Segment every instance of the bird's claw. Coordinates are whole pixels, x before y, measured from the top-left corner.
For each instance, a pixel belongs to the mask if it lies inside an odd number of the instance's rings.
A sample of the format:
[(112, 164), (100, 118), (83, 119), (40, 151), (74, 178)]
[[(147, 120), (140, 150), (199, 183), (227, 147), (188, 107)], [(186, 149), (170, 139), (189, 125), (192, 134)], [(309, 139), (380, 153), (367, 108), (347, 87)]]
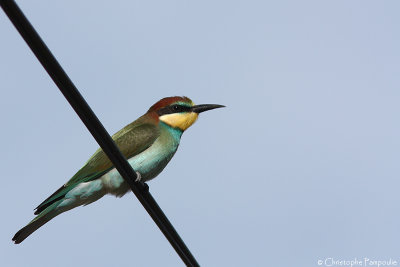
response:
[(135, 180), (135, 182), (140, 182), (142, 177), (141, 178), (141, 174), (137, 171), (135, 171), (137, 176)]
[(141, 174), (139, 172), (135, 171), (137, 176), (136, 180), (135, 178), (135, 183), (139, 183), (137, 185), (139, 189), (145, 192), (148, 192), (149, 190), (149, 188), (147, 184), (143, 181), (142, 180)]

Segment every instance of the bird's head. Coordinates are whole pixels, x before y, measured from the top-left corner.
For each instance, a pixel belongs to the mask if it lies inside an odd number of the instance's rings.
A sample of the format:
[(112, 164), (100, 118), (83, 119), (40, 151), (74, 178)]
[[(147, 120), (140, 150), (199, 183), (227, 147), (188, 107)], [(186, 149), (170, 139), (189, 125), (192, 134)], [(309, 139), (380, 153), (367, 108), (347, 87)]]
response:
[(180, 130), (184, 131), (192, 125), (197, 119), (199, 113), (212, 109), (224, 107), (223, 105), (209, 104), (195, 105), (192, 100), (187, 97), (167, 97), (160, 100), (149, 108), (148, 113), (152, 113), (157, 115), (160, 121), (166, 124), (171, 127), (180, 129)]

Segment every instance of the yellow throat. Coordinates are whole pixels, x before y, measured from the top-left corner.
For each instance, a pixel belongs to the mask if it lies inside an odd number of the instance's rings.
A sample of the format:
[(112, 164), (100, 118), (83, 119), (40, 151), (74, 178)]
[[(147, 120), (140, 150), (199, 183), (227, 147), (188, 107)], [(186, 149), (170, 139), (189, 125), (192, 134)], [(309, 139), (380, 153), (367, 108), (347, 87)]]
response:
[(178, 128), (184, 131), (188, 128), (197, 120), (198, 116), (198, 114), (194, 112), (187, 112), (185, 113), (176, 113), (163, 115), (159, 117), (160, 121), (162, 121), (168, 125), (174, 128)]

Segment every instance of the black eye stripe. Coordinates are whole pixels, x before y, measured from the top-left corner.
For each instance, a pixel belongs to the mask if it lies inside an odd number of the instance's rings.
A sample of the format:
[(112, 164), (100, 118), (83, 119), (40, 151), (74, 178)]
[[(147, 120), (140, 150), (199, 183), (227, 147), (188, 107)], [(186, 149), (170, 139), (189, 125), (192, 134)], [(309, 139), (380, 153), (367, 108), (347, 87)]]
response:
[(191, 109), (191, 107), (189, 106), (177, 104), (173, 104), (173, 105), (162, 108), (157, 112), (159, 116), (161, 116), (163, 115), (177, 113), (190, 111)]

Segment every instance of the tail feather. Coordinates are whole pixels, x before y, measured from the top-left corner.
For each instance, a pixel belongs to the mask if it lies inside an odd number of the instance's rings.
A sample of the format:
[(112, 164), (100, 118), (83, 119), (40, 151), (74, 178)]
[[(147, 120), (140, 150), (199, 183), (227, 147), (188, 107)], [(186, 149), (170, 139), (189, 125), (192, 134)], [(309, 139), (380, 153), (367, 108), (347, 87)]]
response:
[(79, 184), (73, 188), (67, 190), (66, 196), (62, 190), (57, 191), (54, 196), (45, 201), (40, 205), (39, 205), (35, 214), (38, 214), (31, 222), (16, 233), (12, 239), (17, 244), (19, 244), (35, 231), (56, 216), (78, 206), (90, 204), (103, 196), (106, 192), (99, 178), (97, 181), (85, 182)]
[(37, 216), (27, 225), (21, 229), (16, 233), (12, 239), (13, 240), (15, 244), (19, 244), (35, 231), (49, 221), (56, 216), (62, 212), (58, 210), (57, 209), (58, 204), (59, 205), (62, 200), (56, 202), (49, 206), (44, 210)]

